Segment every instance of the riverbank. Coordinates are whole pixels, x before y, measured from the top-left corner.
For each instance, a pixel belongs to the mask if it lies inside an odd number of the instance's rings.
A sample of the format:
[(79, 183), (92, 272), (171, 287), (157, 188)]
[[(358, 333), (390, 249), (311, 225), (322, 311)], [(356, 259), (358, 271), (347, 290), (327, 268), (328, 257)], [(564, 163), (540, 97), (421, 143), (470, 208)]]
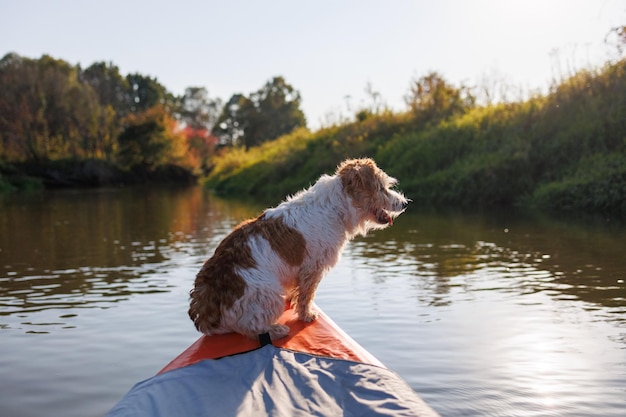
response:
[(113, 164), (99, 159), (91, 159), (81, 160), (65, 159), (61, 160), (16, 163), (10, 164), (0, 164), (0, 192), (27, 191), (48, 188), (69, 188), (129, 185), (145, 183), (166, 183), (170, 182), (191, 184), (197, 182), (197, 177), (188, 170), (176, 165), (161, 165), (153, 169), (143, 169), (138, 167), (128, 170), (124, 170)]
[(214, 168), (204, 182), (206, 186), (224, 194), (280, 198), (307, 186), (323, 173), (332, 173), (339, 162), (348, 157), (372, 156), (381, 167), (400, 180), (400, 187), (416, 204), (449, 207), (498, 207), (517, 206), (537, 208), (543, 210), (625, 215), (626, 206), (626, 59), (593, 71), (582, 71), (552, 87), (548, 95), (533, 97), (526, 101), (480, 106), (435, 122), (426, 122), (415, 113), (363, 113), (357, 121), (312, 132), (301, 130), (249, 150), (233, 149), (214, 159)]
[(582, 71), (552, 86), (548, 94), (534, 96), (524, 101), (477, 106), (470, 100), (458, 101), (465, 90), (453, 88), (440, 79), (442, 91), (438, 91), (439, 84), (408, 111), (400, 113), (376, 109), (358, 111), (354, 120), (312, 131), (302, 128), (277, 139), (249, 149), (238, 147), (213, 148), (193, 164), (173, 164), (194, 152), (163, 160), (141, 158), (150, 148), (130, 153), (139, 157), (123, 165), (111, 162), (115, 156), (99, 159), (55, 159), (32, 162), (0, 162), (0, 192), (45, 188), (106, 186), (158, 182), (197, 182), (196, 172), (209, 172), (203, 183), (220, 194), (249, 199), (276, 201), (309, 185), (324, 173), (332, 173), (339, 162), (350, 157), (372, 157), (386, 171), (400, 180), (400, 187), (414, 203), (422, 206), (472, 208), (515, 206), (549, 211), (624, 216), (626, 212), (626, 59), (596, 69)]

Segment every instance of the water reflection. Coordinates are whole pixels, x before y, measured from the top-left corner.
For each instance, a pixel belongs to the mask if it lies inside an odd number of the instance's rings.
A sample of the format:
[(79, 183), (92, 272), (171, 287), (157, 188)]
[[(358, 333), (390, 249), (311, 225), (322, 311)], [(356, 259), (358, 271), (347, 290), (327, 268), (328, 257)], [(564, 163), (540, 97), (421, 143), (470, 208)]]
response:
[(376, 277), (394, 277), (394, 269), (404, 274), (406, 268), (412, 268), (416, 293), (421, 299), (430, 298), (429, 303), (436, 306), (448, 305), (454, 299), (446, 295), (454, 288), (459, 288), (470, 297), (478, 291), (499, 291), (505, 293), (527, 294), (542, 292), (556, 299), (584, 301), (587, 309), (605, 307), (604, 311), (616, 314), (612, 319), (623, 322), (626, 318), (626, 262), (623, 257), (626, 246), (626, 228), (619, 223), (592, 227), (576, 222), (561, 222), (555, 219), (530, 217), (521, 213), (505, 216), (491, 216), (447, 213), (413, 212), (403, 214), (394, 227), (362, 238), (352, 248), (354, 255), (372, 259), (367, 265), (385, 272)]
[[(531, 217), (523, 213), (509, 213), (504, 215), (413, 212), (402, 215), (392, 229), (384, 230), (360, 239), (348, 248), (349, 267), (332, 276), (332, 288), (326, 293), (328, 312), (341, 318), (340, 324), (369, 348), (384, 353), (385, 363), (402, 374), (421, 395), (442, 415), (508, 415), (531, 416), (558, 415), (604, 416), (623, 415), (626, 378), (623, 359), (626, 348), (626, 288), (623, 281), (626, 265), (623, 255), (626, 245), (626, 230), (619, 224), (597, 225)], [(341, 274), (350, 274), (350, 279), (342, 280)]]
[[(18, 314), (22, 315), (47, 309), (67, 309), (93, 307), (106, 308), (135, 294), (148, 294), (169, 291), (173, 286), (166, 278), (165, 273), (174, 266), (180, 265), (178, 259), (191, 259), (196, 256), (206, 256), (214, 238), (224, 234), (234, 223), (250, 215), (251, 207), (229, 203), (227, 211), (222, 200), (209, 199), (201, 189), (193, 187), (180, 189), (173, 188), (166, 192), (161, 188), (135, 189), (107, 189), (80, 191), (70, 191), (3, 197), (0, 208), (0, 316)], [(0, 326), (9, 326), (0, 321)]]
[[(34, 312), (49, 308), (105, 307), (133, 295), (168, 291), (172, 285), (162, 278), (170, 264), (177, 265), (180, 258), (203, 258), (235, 223), (258, 213), (262, 208), (208, 197), (200, 188), (183, 189), (110, 189), (46, 193), (3, 200), (0, 212), (0, 315)], [(606, 307), (608, 314), (616, 313), (615, 320), (623, 321), (626, 308), (626, 266), (623, 255), (626, 244), (626, 234), (622, 225), (592, 228), (576, 223), (515, 216), (497, 217), (415, 212), (410, 211), (399, 218), (396, 226), (360, 239), (349, 248), (364, 259), (364, 266), (384, 269), (384, 273), (374, 275), (375, 280), (384, 281), (397, 274), (406, 276), (407, 269), (413, 270), (415, 294), (422, 300), (434, 306), (448, 305), (454, 299), (448, 295), (453, 288), (460, 288), (469, 297), (477, 291), (499, 291), (523, 294), (542, 292), (558, 299), (577, 299), (587, 303), (587, 308)]]

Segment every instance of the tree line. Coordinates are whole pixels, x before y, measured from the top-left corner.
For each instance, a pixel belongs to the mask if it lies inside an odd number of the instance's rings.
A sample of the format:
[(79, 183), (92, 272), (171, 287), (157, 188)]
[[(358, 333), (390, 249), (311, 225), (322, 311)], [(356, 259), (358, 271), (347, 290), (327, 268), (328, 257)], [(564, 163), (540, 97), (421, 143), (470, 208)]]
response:
[[(95, 181), (76, 178), (51, 181), (58, 184), (108, 183), (113, 175), (110, 169), (121, 170), (138, 177), (165, 167), (176, 167), (196, 176), (207, 174), (216, 162), (214, 156), (221, 149), (250, 149), (306, 126), (306, 117), (301, 109), (301, 94), (280, 75), (269, 80), (258, 90), (248, 94), (236, 93), (225, 102), (210, 95), (205, 87), (188, 87), (180, 97), (172, 93), (155, 78), (138, 73), (122, 74), (117, 66), (110, 62), (97, 62), (85, 68), (46, 55), (34, 60), (9, 52), (0, 61), (0, 146), (0, 182), (15, 171), (15, 167), (34, 177), (48, 177), (50, 165), (56, 170), (52, 175), (59, 177), (58, 170), (71, 171), (74, 178), (92, 175), (87, 171), (100, 170)], [(406, 97), (407, 106), (421, 123), (427, 124), (467, 110), (476, 103), (470, 89), (450, 85), (435, 71), (412, 81)], [(361, 120), (388, 110), (369, 84), (366, 90), (373, 103), (356, 111), (355, 118)], [(76, 169), (85, 161), (91, 162), (91, 167)], [(94, 161), (101, 164), (94, 168)]]
[[(546, 208), (626, 213), (625, 129), (626, 112), (626, 61), (621, 58), (598, 69), (584, 70), (554, 81), (547, 95), (536, 93), (510, 102), (508, 91), (495, 92), (493, 83), (481, 87), (453, 86), (435, 71), (410, 81), (405, 98), (407, 111), (393, 113), (369, 84), (365, 91), (371, 102), (357, 108), (350, 119), (343, 118), (314, 132), (307, 130), (299, 92), (281, 77), (274, 77), (252, 94), (234, 94), (226, 103), (210, 96), (204, 87), (188, 87), (183, 96), (175, 96), (153, 78), (137, 74), (122, 75), (114, 64), (101, 62), (84, 69), (47, 56), (35, 60), (8, 53), (0, 62), (0, 191), (7, 188), (7, 167), (44, 164), (54, 161), (88, 161), (91, 165), (73, 171), (78, 178), (93, 175), (94, 162), (112, 164), (136, 178), (164, 167), (177, 167), (179, 171), (166, 170), (166, 176), (183, 170), (205, 176), (205, 184), (219, 192), (277, 198), (300, 189), (323, 172), (329, 172), (345, 157), (372, 156), (393, 175), (402, 179), (402, 188), (419, 204), (463, 206), (504, 205), (533, 205)], [(609, 32), (621, 57), (626, 45), (626, 25)], [(9, 180), (9, 188), (28, 188)], [(35, 170), (34, 177), (46, 176)]]
[(207, 161), (216, 148), (237, 146), (252, 147), (306, 125), (299, 92), (282, 77), (274, 77), (258, 90), (248, 95), (235, 94), (225, 104), (218, 98), (212, 98), (205, 87), (188, 87), (182, 96), (175, 96), (155, 78), (138, 73), (122, 74), (117, 66), (109, 62), (97, 62), (84, 69), (79, 66), (45, 55), (37, 59), (26, 58), (14, 53), (8, 53), (0, 62), (0, 163), (41, 163), (63, 159), (82, 160), (91, 159), (102, 160), (128, 170), (150, 170), (165, 164), (173, 164), (195, 172), (207, 169)]

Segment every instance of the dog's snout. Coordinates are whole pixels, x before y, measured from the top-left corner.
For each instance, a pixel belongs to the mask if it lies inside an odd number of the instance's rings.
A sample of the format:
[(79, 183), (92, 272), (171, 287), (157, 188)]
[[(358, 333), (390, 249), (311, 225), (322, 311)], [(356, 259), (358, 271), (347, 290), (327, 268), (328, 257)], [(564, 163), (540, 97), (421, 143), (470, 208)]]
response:
[(402, 204), (402, 208), (405, 209), (408, 207), (410, 200), (406, 199), (408, 200), (403, 201)]

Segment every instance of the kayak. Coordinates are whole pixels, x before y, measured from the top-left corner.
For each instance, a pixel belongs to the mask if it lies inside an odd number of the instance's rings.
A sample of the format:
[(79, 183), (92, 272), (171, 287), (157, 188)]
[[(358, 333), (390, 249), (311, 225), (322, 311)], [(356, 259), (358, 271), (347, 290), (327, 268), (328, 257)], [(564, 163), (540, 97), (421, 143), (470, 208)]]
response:
[(434, 417), (438, 415), (412, 390), (408, 384), (349, 336), (316, 306), (319, 316), (313, 323), (305, 323), (299, 320), (294, 310), (288, 306), (278, 322), (291, 328), (287, 337), (272, 342), (262, 336), (256, 341), (235, 333), (201, 337), (154, 376), (135, 385), (107, 415), (107, 417), (233, 416), (420, 416)]

